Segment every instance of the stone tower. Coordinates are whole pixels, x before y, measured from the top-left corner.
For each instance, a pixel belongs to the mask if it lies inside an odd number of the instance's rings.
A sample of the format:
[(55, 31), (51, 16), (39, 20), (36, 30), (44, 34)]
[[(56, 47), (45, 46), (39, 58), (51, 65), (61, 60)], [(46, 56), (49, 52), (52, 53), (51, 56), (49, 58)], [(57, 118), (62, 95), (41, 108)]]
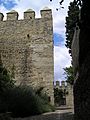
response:
[(52, 17), (52, 13), (51, 9), (44, 8), (44, 9), (40, 11), (41, 14), (41, 18), (35, 18), (35, 12), (31, 9), (28, 10), (24, 12), (24, 19), (20, 20), (18, 20), (18, 13), (15, 11), (14, 10), (8, 13), (7, 14), (7, 20), (3, 21), (3, 17), (4, 17), (2, 13), (0, 13), (0, 46), (1, 58), (3, 62), (3, 65), (12, 73), (13, 71), (14, 75), (14, 78), (16, 82), (17, 85), (23, 84), (25, 85), (29, 85), (35, 88), (42, 87), (44, 87), (44, 92), (48, 95), (51, 102), (54, 103), (53, 91), (53, 87), (54, 73), (53, 68), (54, 64), (53, 59), (53, 30)]
[(53, 87), (59, 89), (63, 91), (64, 94), (65, 92), (65, 95), (63, 95), (63, 100), (62, 98), (59, 105), (66, 105), (68, 107), (72, 107), (72, 109), (74, 104), (73, 101), (73, 86), (71, 86), (68, 82), (66, 86), (66, 82), (65, 81), (61, 81), (61, 86), (59, 81), (56, 81), (56, 85)]

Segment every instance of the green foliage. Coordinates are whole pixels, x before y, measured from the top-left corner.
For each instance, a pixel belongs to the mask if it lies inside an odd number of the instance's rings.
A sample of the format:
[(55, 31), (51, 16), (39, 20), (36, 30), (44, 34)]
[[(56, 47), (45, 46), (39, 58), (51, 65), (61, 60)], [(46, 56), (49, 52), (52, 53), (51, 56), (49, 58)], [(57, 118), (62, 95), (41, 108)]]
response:
[(1, 112), (11, 112), (13, 117), (24, 117), (32, 115), (40, 114), (46, 112), (51, 111), (53, 110), (51, 105), (48, 103), (49, 102), (45, 100), (47, 99), (44, 99), (36, 94), (34, 90), (32, 88), (25, 86), (17, 86), (19, 87), (15, 87), (7, 89), (7, 91), (4, 91), (1, 96), (0, 111)]
[(35, 93), (38, 95), (41, 95), (42, 91), (44, 87), (39, 87), (36, 91)]
[(62, 90), (57, 88), (54, 88), (54, 95), (55, 103), (57, 103), (58, 104), (63, 97), (64, 94)]
[(64, 68), (64, 72), (65, 70), (64, 74), (66, 75), (66, 82), (70, 83), (72, 86), (74, 82), (74, 76), (73, 67), (71, 66), (69, 67)]
[(65, 44), (68, 49), (69, 47), (69, 52), (71, 55), (71, 46), (73, 38), (74, 32), (75, 26), (76, 28), (76, 23), (78, 22), (79, 18), (79, 7), (76, 3), (75, 0), (74, 2), (70, 2), (70, 6), (67, 8), (69, 9), (68, 12), (68, 16), (66, 18), (66, 44)]
[(45, 92), (43, 95), (43, 91), (44, 87), (39, 87), (39, 88), (35, 90), (35, 94), (42, 98), (43, 99), (48, 103), (50, 102), (49, 99), (49, 98)]
[[(51, 106), (48, 100), (48, 96), (43, 94), (42, 92), (43, 88), (42, 87), (40, 88), (36, 91), (31, 88), (27, 86), (15, 86), (13, 79), (12, 81), (12, 76), (10, 76), (10, 75), (6, 68), (4, 67), (3, 66), (1, 59), (0, 57), (0, 113), (2, 113), (11, 112), (13, 117), (23, 117), (33, 115), (40, 114), (44, 112), (53, 111), (53, 106)], [(13, 68), (11, 69), (14, 69), (14, 65)]]
[(4, 68), (1, 60), (1, 56), (0, 59), (0, 92), (1, 92), (7, 89), (8, 88), (15, 86), (14, 85), (14, 80), (13, 82), (12, 78), (6, 68), (5, 67)]

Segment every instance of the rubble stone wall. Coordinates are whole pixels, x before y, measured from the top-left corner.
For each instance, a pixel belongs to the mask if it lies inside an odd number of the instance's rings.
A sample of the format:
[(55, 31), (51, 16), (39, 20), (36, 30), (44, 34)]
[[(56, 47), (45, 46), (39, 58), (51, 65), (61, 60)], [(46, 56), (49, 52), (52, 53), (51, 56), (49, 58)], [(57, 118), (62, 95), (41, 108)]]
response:
[(53, 96), (53, 87), (54, 73), (53, 68), (54, 70), (53, 53), (53, 34), (52, 13), (51, 9), (44, 9), (40, 11), (41, 13), (41, 18), (35, 18), (35, 12), (32, 10), (30, 9), (24, 12), (24, 19), (20, 20), (18, 20), (18, 14), (16, 11), (12, 11), (8, 13), (7, 14), (7, 20), (4, 20), (3, 22), (3, 17), (4, 17), (2, 13), (0, 13), (0, 48), (1, 58), (4, 65), (10, 72), (11, 74), (13, 73), (14, 74), (14, 78), (16, 82), (17, 85), (23, 84), (26, 85), (30, 85), (34, 87), (34, 88), (43, 87), (44, 87), (44, 90), (50, 97), (53, 104), (54, 99)]

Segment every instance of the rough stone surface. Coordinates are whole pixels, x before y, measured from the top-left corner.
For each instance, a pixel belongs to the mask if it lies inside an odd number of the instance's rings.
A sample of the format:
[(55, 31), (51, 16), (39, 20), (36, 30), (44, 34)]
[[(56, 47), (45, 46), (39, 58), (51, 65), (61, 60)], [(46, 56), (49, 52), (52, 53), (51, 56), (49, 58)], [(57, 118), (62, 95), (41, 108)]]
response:
[(22, 20), (18, 20), (18, 13), (14, 11), (7, 13), (7, 20), (3, 21), (2, 20), (3, 16), (0, 12), (0, 48), (1, 58), (5, 67), (9, 70), (12, 75), (12, 73), (14, 74), (14, 78), (16, 82), (17, 85), (23, 84), (26, 85), (30, 85), (34, 87), (34, 88), (43, 87), (44, 87), (44, 92), (45, 92), (50, 96), (52, 104), (54, 100), (53, 95), (53, 86), (54, 74), (53, 70), (54, 66), (53, 57), (53, 32), (52, 17), (52, 13), (51, 9), (47, 9), (49, 10), (41, 10), (41, 18), (34, 18), (35, 12), (30, 10), (29, 10), (24, 13), (24, 18), (26, 18)]
[(74, 70), (74, 74), (76, 75), (79, 68), (79, 36), (80, 30), (78, 26), (77, 26), (75, 30), (73, 39), (71, 49), (72, 47), (72, 57), (73, 61), (72, 62)]
[(66, 106), (71, 107), (73, 108), (74, 104), (73, 97), (73, 86), (71, 86), (68, 82), (66, 86), (66, 82), (64, 81), (61, 82), (61, 86), (59, 81), (56, 81), (56, 85), (54, 87), (59, 89), (63, 91), (64, 93), (64, 91), (68, 93), (68, 95), (67, 93), (64, 97), (63, 95), (64, 99), (65, 100), (61, 100), (60, 104), (61, 106), (63, 102)]

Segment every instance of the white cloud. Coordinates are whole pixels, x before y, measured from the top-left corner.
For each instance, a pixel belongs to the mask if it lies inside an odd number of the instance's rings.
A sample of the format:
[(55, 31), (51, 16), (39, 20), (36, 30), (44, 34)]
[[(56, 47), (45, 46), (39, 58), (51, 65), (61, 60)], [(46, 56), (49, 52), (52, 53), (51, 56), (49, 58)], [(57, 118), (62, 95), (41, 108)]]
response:
[(54, 46), (54, 74), (55, 78), (54, 76), (55, 80), (54, 78), (55, 82), (57, 80), (61, 80), (59, 81), (64, 80), (65, 80), (65, 78), (63, 74), (64, 74), (64, 72), (63, 68), (68, 67), (71, 65), (71, 61), (70, 63), (71, 59), (70, 55), (69, 55), (66, 47), (64, 46)]

